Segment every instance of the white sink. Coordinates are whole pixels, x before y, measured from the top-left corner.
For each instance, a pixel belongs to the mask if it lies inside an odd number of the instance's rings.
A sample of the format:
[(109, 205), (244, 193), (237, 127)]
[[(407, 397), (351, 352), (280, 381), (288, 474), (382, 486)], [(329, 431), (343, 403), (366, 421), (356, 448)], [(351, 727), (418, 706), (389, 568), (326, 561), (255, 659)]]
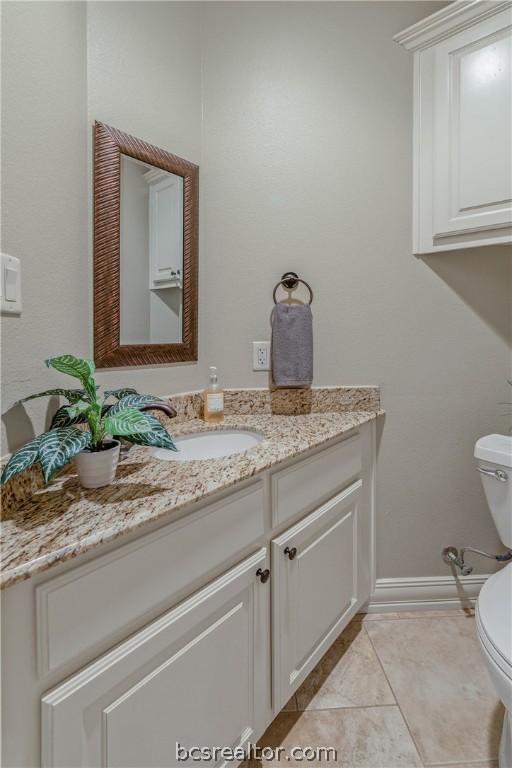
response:
[(157, 448), (152, 450), (153, 455), (160, 460), (173, 461), (187, 461), (220, 458), (240, 453), (256, 446), (264, 440), (264, 435), (253, 431), (236, 429), (228, 430), (222, 429), (195, 433), (182, 436), (174, 439), (177, 451)]

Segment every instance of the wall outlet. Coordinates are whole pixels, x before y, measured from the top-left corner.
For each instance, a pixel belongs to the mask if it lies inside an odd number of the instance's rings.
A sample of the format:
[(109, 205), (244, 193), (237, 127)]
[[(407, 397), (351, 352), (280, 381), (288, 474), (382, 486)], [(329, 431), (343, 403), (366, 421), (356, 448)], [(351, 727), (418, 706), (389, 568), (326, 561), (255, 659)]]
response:
[(253, 370), (258, 371), (266, 371), (270, 370), (270, 341), (255, 341), (253, 344)]

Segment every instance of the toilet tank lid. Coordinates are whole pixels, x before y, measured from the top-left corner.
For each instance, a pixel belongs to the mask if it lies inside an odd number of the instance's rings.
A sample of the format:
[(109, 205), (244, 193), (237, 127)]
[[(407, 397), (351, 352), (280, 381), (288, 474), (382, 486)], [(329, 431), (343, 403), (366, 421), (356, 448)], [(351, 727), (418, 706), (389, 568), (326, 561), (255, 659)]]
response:
[(484, 460), (488, 462), (508, 467), (512, 467), (512, 436), (497, 434), (491, 434), (481, 438), (476, 442), (475, 447), (474, 456), (478, 459)]

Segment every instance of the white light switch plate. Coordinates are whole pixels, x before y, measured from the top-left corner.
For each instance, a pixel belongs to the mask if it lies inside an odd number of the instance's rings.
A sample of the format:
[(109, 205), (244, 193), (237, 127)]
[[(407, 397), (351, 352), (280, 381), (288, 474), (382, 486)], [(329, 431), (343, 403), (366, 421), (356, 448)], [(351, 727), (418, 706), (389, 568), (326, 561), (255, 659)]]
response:
[(2, 314), (21, 314), (22, 307), (21, 296), (21, 264), (18, 258), (2, 253), (0, 266), (0, 306)]
[(253, 343), (253, 370), (258, 371), (266, 371), (270, 370), (270, 341), (257, 341)]

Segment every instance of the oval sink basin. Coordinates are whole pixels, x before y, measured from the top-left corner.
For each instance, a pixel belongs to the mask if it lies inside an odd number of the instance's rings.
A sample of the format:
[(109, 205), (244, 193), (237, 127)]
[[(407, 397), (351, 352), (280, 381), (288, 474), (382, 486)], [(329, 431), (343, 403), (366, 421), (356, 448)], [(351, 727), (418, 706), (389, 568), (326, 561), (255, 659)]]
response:
[(247, 430), (215, 430), (195, 433), (178, 437), (174, 441), (178, 451), (172, 451), (158, 448), (153, 450), (153, 455), (160, 460), (175, 461), (185, 461), (221, 458), (240, 453), (256, 446), (265, 439), (263, 434)]

